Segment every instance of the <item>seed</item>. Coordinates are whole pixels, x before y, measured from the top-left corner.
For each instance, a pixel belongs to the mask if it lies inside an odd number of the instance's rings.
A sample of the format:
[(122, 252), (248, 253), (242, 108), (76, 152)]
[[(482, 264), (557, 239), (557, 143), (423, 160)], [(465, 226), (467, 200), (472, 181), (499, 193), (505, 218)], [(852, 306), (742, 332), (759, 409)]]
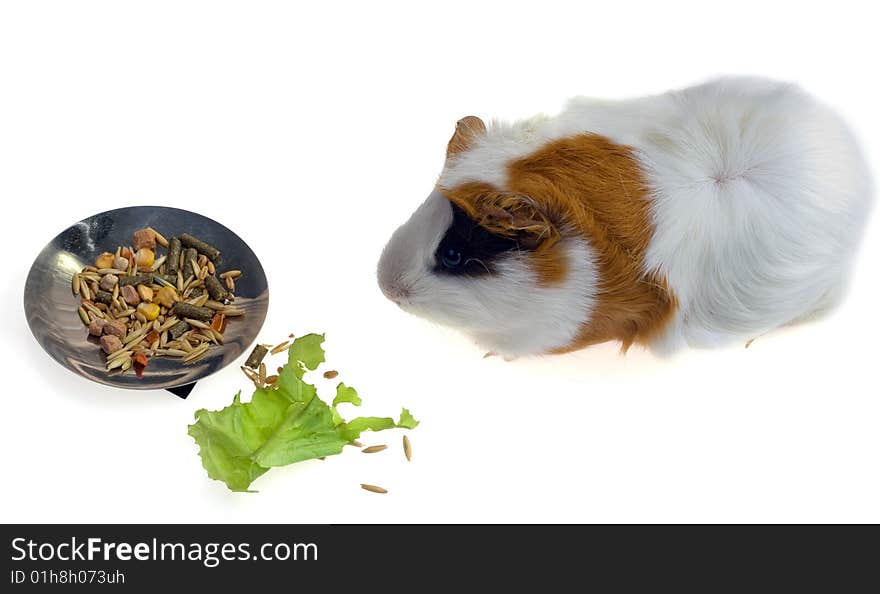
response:
[(182, 274), (182, 273), (179, 269), (177, 272), (177, 290), (182, 293), (184, 289), (184, 280)]
[(129, 358), (124, 361), (121, 368), (120, 368), (122, 372), (128, 371), (131, 368), (132, 364), (132, 360)]
[(85, 309), (82, 306), (78, 308), (78, 313), (80, 318), (84, 325), (88, 326), (91, 322), (89, 317), (87, 314)]
[(327, 379), (331, 379), (335, 378), (339, 375), (338, 371), (334, 370), (329, 370), (325, 372), (324, 371), (323, 377)]
[(83, 282), (80, 287), (80, 295), (87, 300), (91, 300), (91, 293), (88, 284)]
[(265, 363), (260, 363), (259, 370), (259, 377), (261, 385), (266, 383), (267, 372)]
[(231, 277), (226, 277), (225, 280), (225, 284), (228, 290), (233, 292), (235, 288), (234, 281)]
[(103, 317), (103, 312), (102, 312), (95, 306), (92, 303), (88, 302), (83, 302), (82, 305), (86, 310), (96, 314), (97, 315)]
[(209, 325), (201, 321), (190, 318), (184, 318), (186, 322), (195, 327), (202, 329), (210, 329)]
[(234, 279), (240, 277), (243, 271), (235, 269), (237, 270), (232, 270), (224, 272), (225, 273), (220, 274), (220, 278), (224, 279), (228, 278), (232, 278)]
[(155, 276), (157, 277), (154, 277), (154, 281), (163, 287), (170, 288), (174, 288), (175, 285), (171, 283), (163, 278), (159, 276)]
[(122, 270), (111, 267), (99, 269), (98, 274), (102, 275), (112, 274), (118, 276), (127, 274), (127, 270)]
[(209, 337), (197, 332), (190, 332), (189, 338), (201, 344), (207, 342), (212, 342), (213, 337)]
[(206, 265), (209, 275), (213, 275), (216, 273), (216, 269), (214, 263), (209, 260)]
[(365, 448), (361, 451), (366, 454), (375, 453), (382, 451), (387, 449), (387, 445), (380, 445), (370, 446)]
[(284, 350), (288, 347), (289, 343), (289, 341), (285, 341), (277, 345), (270, 350), (270, 354), (274, 355)]
[(163, 265), (166, 260), (167, 256), (162, 256), (154, 261), (151, 267), (150, 266), (150, 271), (153, 272), (157, 271)]
[(370, 492), (381, 494), (385, 494), (389, 492), (385, 489), (378, 486), (367, 484), (361, 484), (361, 488)]
[(405, 456), (407, 461), (411, 461), (412, 451), (411, 443), (407, 435), (403, 435), (403, 448)]
[(193, 362), (202, 356), (208, 349), (210, 345), (208, 344), (202, 344), (202, 345), (194, 349), (184, 357), (184, 363), (188, 363)]
[(360, 448), (364, 445), (360, 442), (356, 440), (354, 440), (350, 442), (350, 445)]
[(81, 278), (79, 273), (74, 273), (72, 277), (72, 293), (75, 295), (79, 294), (80, 290)]
[(234, 317), (241, 316), (245, 315), (245, 310), (238, 308), (226, 308), (220, 311), (228, 317)]
[(111, 361), (108, 361), (107, 366), (107, 370), (111, 370), (122, 366), (126, 360), (130, 360), (130, 357), (126, 356), (121, 356)]
[(118, 283), (114, 285), (112, 293), (112, 300), (115, 301), (118, 299), (119, 295), (119, 288)]
[(200, 269), (195, 259), (190, 258), (190, 260), (189, 261), (191, 265), (193, 270), (193, 275), (198, 276)]
[(188, 354), (186, 351), (178, 349), (160, 349), (156, 352), (169, 356), (176, 357), (184, 357)]
[(162, 324), (159, 329), (160, 331), (164, 331), (170, 328), (176, 324), (178, 320), (176, 316), (169, 316)]
[(148, 328), (138, 328), (133, 330), (128, 334), (123, 342), (126, 345), (132, 345), (137, 343), (141, 341), (148, 331)]
[(151, 227), (149, 229), (152, 231), (157, 242), (163, 247), (168, 248), (169, 244), (168, 240), (161, 234), (157, 231)]

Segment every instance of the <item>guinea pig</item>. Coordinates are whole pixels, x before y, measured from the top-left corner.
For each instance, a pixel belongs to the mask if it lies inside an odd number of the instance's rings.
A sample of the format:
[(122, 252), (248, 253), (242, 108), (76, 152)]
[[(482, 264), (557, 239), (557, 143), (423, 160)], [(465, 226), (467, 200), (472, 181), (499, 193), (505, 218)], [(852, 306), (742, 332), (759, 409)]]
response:
[(459, 121), (447, 148), (446, 162), (433, 193), (391, 237), (378, 263), (378, 281), (383, 294), (406, 311), (465, 331), (487, 350), (511, 359), (523, 355), (567, 352), (607, 341), (620, 341), (624, 352), (635, 342), (665, 355), (682, 347), (713, 347), (752, 339), (775, 328), (811, 319), (840, 302), (871, 204), (872, 186), (868, 169), (851, 132), (834, 112), (792, 84), (751, 78), (726, 78), (663, 94), (621, 101), (576, 98), (556, 117), (540, 116), (512, 123), (494, 122), (488, 126), (472, 115)]

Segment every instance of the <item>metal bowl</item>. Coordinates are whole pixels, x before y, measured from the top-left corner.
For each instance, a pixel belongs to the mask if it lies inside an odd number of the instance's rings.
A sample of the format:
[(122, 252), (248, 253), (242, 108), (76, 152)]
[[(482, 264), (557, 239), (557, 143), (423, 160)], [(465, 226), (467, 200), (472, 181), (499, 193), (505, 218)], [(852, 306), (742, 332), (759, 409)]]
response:
[[(268, 288), (264, 270), (253, 252), (244, 241), (226, 227), (202, 215), (175, 208), (155, 206), (137, 206), (117, 209), (94, 215), (75, 224), (55, 237), (41, 252), (30, 269), (24, 292), (24, 303), (27, 322), (34, 336), (46, 352), (59, 363), (76, 374), (102, 384), (130, 389), (173, 389), (191, 384), (221, 369), (239, 357), (255, 340), (264, 322), (268, 307)], [(181, 360), (161, 357), (151, 359), (140, 379), (133, 372), (108, 374), (103, 354), (95, 338), (90, 338), (78, 315), (79, 299), (71, 294), (72, 275), (93, 262), (100, 253), (114, 250), (121, 245), (130, 245), (133, 232), (149, 225), (168, 237), (187, 232), (217, 247), (222, 255), (221, 270), (241, 269), (244, 274), (236, 281), (235, 306), (246, 310), (245, 317), (229, 318), (223, 345), (212, 347), (203, 358), (192, 364), (184, 364)]]

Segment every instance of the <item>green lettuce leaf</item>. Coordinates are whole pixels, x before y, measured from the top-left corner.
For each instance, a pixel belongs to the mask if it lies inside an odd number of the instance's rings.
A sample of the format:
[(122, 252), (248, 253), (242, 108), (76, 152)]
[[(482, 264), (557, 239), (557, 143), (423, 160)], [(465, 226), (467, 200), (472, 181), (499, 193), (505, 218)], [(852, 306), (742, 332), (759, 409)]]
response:
[(256, 388), (250, 401), (242, 404), (239, 392), (234, 398), (232, 404), (218, 411), (198, 410), (188, 432), (198, 444), (203, 465), (210, 478), (223, 481), (231, 491), (248, 491), (252, 482), (271, 468), (341, 453), (343, 447), (359, 437), (363, 431), (377, 431), (398, 427), (413, 429), (418, 423), (404, 408), (399, 423), (387, 417), (359, 417), (346, 422), (336, 410), (336, 404), (347, 403), (359, 406), (362, 400), (354, 389), (339, 383), (332, 407), (318, 397), (316, 387), (302, 379), (306, 371), (316, 369), (324, 360), (323, 335), (311, 334), (296, 339), (289, 349), (289, 360), (280, 373), (275, 388)]
[(397, 426), (402, 428), (413, 429), (418, 426), (419, 422), (412, 416), (410, 412), (407, 408), (403, 408)]
[(356, 406), (361, 406), (362, 401), (357, 392), (354, 388), (347, 386), (343, 383), (339, 383), (337, 387), (337, 394), (333, 401), (333, 406), (335, 407), (341, 403), (350, 403)]
[(324, 340), (324, 335), (312, 334), (308, 334), (295, 340), (288, 350), (289, 356), (289, 360), (288, 364), (294, 368), (300, 378), (304, 375), (306, 369), (313, 370), (317, 368), (320, 363), (324, 362), (324, 351), (321, 345)]

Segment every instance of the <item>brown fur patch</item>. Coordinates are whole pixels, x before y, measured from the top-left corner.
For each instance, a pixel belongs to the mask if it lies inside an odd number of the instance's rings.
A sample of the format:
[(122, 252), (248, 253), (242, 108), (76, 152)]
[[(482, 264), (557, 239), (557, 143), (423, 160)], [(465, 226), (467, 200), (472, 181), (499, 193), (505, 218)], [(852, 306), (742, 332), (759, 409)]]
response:
[[(523, 234), (537, 242), (532, 261), (542, 283), (553, 284), (564, 279), (567, 266), (556, 245), (561, 235), (575, 235), (587, 238), (596, 258), (600, 280), (594, 312), (572, 343), (557, 350), (562, 353), (609, 340), (620, 340), (625, 351), (634, 341), (643, 343), (657, 335), (670, 320), (675, 310), (675, 298), (663, 278), (643, 272), (646, 249), (654, 231), (650, 216), (647, 185), (629, 147), (618, 145), (599, 135), (581, 134), (548, 143), (532, 154), (508, 165), (508, 185), (502, 191), (487, 184), (472, 183), (449, 189), (443, 188), (444, 193), (476, 220), (491, 230), (505, 234)], [(510, 218), (490, 214), (497, 209), (510, 213)]]

